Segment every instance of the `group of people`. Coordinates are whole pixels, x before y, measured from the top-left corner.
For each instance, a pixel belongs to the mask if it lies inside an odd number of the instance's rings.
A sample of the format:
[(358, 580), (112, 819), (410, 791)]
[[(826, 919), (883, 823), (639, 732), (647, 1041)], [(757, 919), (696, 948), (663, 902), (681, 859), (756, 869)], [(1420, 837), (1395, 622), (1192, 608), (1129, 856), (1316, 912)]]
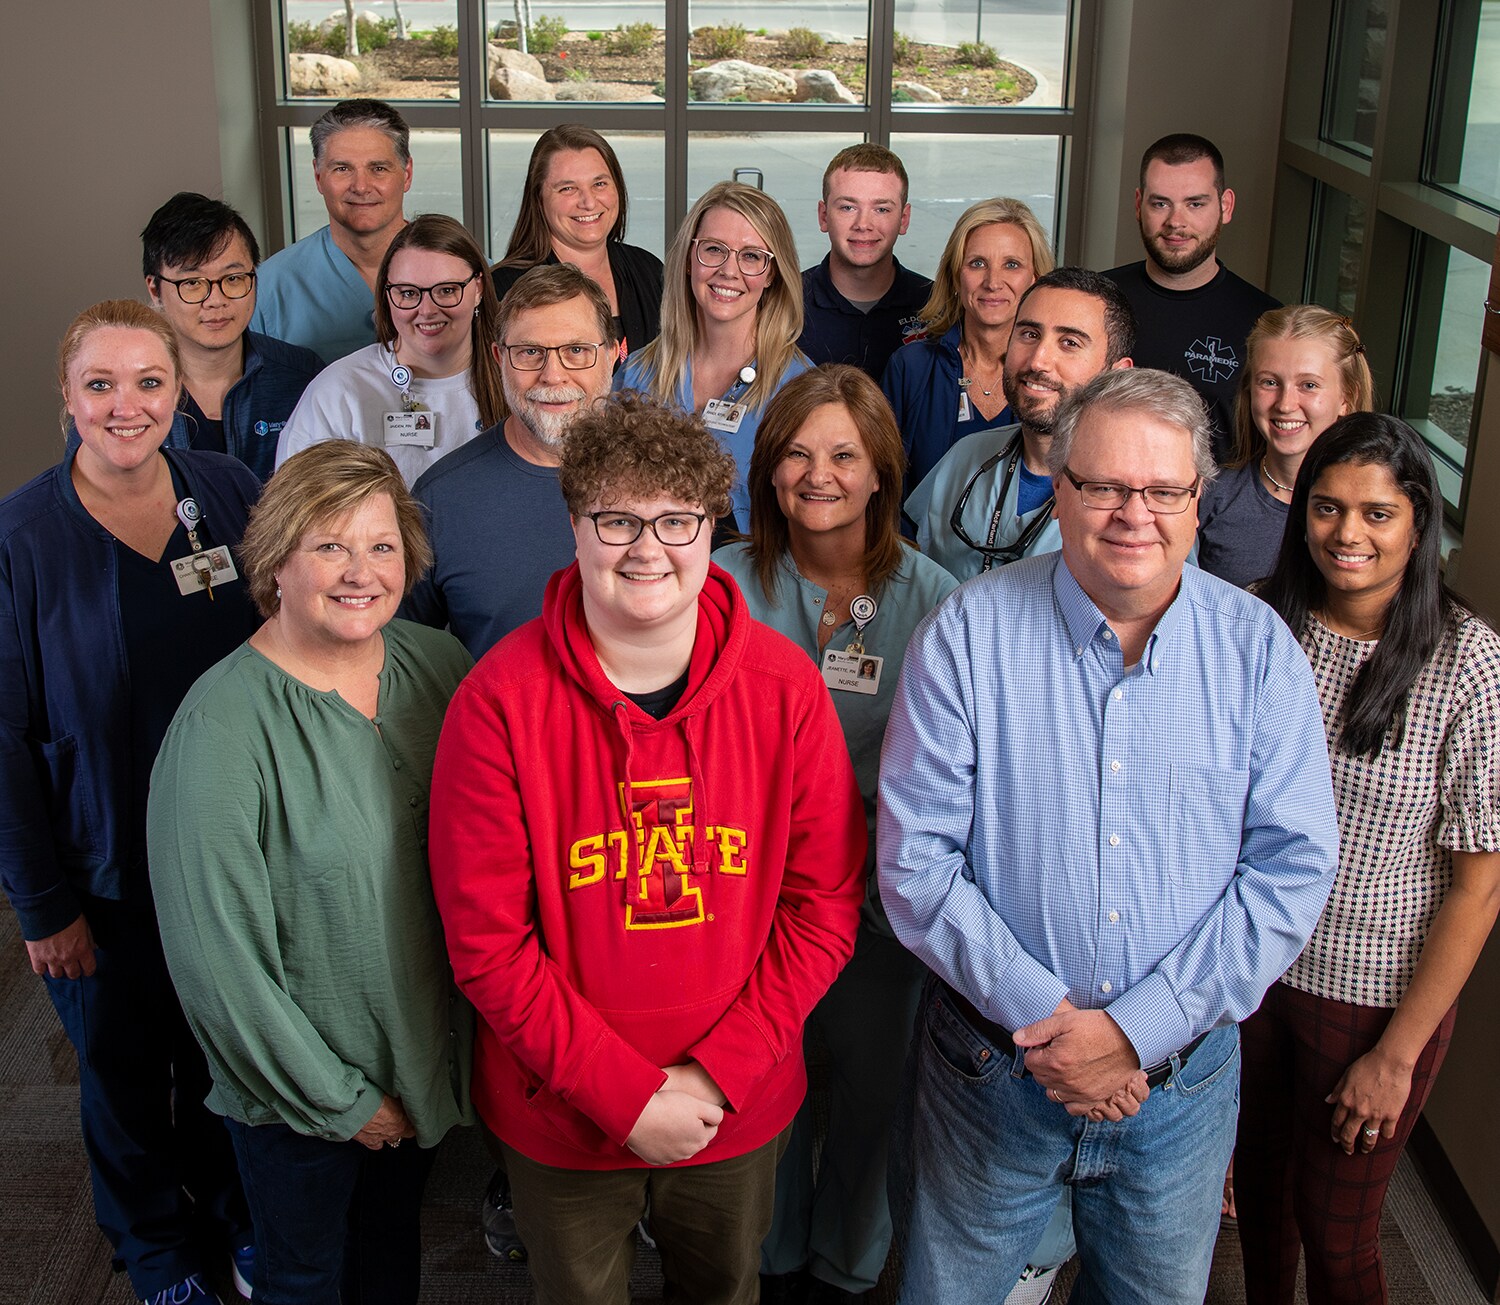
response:
[[(1447, 1049), (1458, 995), (1500, 909), (1500, 639), (1441, 582), (1441, 495), (1422, 440), (1376, 405), (1353, 324), (1317, 305), (1281, 306), (1227, 271), (1214, 250), (1235, 203), (1212, 144), (1178, 134), (1146, 150), (1135, 200), (1146, 258), (1105, 273), (1059, 266), (1027, 205), (997, 197), (960, 216), (931, 283), (894, 258), (911, 218), (905, 170), (888, 149), (859, 144), (830, 161), (817, 214), (830, 251), (802, 273), (784, 212), (759, 189), (719, 182), (695, 202), (662, 260), (625, 242), (626, 184), (609, 142), (584, 126), (553, 127), (535, 145), (510, 246), (497, 268), (452, 218), (402, 212), (413, 169), (405, 122), (381, 102), (344, 101), (312, 127), (315, 176), (330, 224), (267, 260), (231, 207), (177, 194), (142, 232), (146, 302), (107, 300), (78, 315), (59, 350), (66, 455), (0, 503), (1, 881), (77, 1056), (97, 1219), (142, 1301), (193, 1305), (225, 1282), (269, 1305), (408, 1305), (420, 1297), (420, 1202), (439, 1142), (454, 1125), (481, 1123), (499, 1168), (482, 1202), (491, 1249), (526, 1256), (540, 1302), (624, 1302), (639, 1232), (655, 1240), (671, 1298), (707, 1302), (852, 1300), (872, 1292), (897, 1244), (904, 1302), (1044, 1301), (1076, 1252), (1075, 1299), (1201, 1301), (1231, 1162), (1248, 1300), (1289, 1303), (1304, 1250), (1311, 1301), (1384, 1300), (1378, 1228), (1384, 1188)], [(808, 1102), (808, 1058), (827, 1066), (827, 1124)]]

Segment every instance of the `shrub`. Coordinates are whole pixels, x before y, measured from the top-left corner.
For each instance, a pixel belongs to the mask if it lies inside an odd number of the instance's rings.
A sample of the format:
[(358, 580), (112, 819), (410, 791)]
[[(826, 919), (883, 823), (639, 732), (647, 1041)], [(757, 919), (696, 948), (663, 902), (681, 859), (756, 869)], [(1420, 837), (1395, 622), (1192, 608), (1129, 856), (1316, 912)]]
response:
[(823, 56), (827, 47), (826, 41), (816, 32), (806, 27), (797, 27), (788, 30), (780, 42), (780, 47), (783, 57), (793, 60), (815, 60)]
[(994, 48), (987, 43), (966, 41), (959, 44), (957, 48), (957, 56), (960, 61), (970, 64), (977, 68), (986, 68), (995, 66), (998, 61), (998, 56)]
[(892, 90), (892, 103), (907, 103), (914, 102), (914, 97), (907, 89), (897, 87)]
[(426, 35), (425, 41), (428, 51), (435, 57), (446, 59), (456, 56), (458, 49), (458, 36), (456, 27), (449, 25), (439, 25)]
[(996, 94), (1004, 96), (1013, 96), (1019, 91), (1019, 84), (1015, 78), (1008, 74), (1003, 74), (995, 80), (994, 87)]
[(602, 31), (592, 30), (586, 33), (586, 39), (591, 42), (598, 42), (604, 40), (604, 34)]
[(902, 33), (898, 32), (894, 34), (892, 46), (894, 65), (903, 66), (910, 64), (913, 58), (913, 43), (910, 37)]
[(618, 25), (614, 33), (609, 36), (607, 48), (611, 54), (630, 56), (640, 55), (650, 50), (657, 40), (658, 28), (651, 22), (642, 21)]
[(288, 23), (286, 36), (289, 50), (295, 53), (303, 52), (316, 53), (323, 53), (323, 39), (315, 25), (310, 22), (294, 22)]
[(747, 49), (748, 33), (743, 25), (735, 24), (729, 26), (700, 28), (695, 34), (700, 57), (715, 60), (742, 58)]
[(556, 51), (569, 30), (568, 23), (563, 16), (543, 14), (527, 29), (528, 41), (528, 52), (534, 55), (548, 54)]

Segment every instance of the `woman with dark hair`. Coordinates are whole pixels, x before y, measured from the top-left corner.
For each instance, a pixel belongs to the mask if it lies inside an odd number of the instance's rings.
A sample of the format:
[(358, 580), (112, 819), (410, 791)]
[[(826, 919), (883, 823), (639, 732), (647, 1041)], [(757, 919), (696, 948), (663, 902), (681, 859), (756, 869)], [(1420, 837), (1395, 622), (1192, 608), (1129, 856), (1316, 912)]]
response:
[(885, 1195), (887, 1150), (901, 1064), (915, 1016), (924, 968), (895, 938), (878, 901), (875, 866), (875, 805), (880, 749), (907, 642), (917, 623), (957, 586), (947, 572), (905, 543), (898, 532), (903, 464), (900, 430), (877, 384), (858, 367), (828, 364), (789, 380), (766, 408), (750, 463), (751, 539), (717, 551), (714, 559), (738, 581), (751, 615), (791, 638), (820, 667), (837, 711), (863, 799), (868, 826), (867, 889), (854, 955), (808, 1021), (829, 1047), (832, 1064), (828, 1134), (814, 1183), (812, 1105), (805, 1101), (778, 1171), (776, 1216), (762, 1251), (762, 1268), (771, 1275), (809, 1276), (847, 1292), (865, 1292), (876, 1285), (890, 1245), (891, 1223)]
[(1234, 1176), (1248, 1300), (1257, 1305), (1292, 1301), (1300, 1249), (1306, 1253), (1309, 1302), (1384, 1302), (1387, 1297), (1378, 1234), (1385, 1189), (1446, 1052), (1458, 997), (1500, 910), (1500, 813), (1497, 809), (1497, 750), (1500, 746), (1500, 637), (1443, 585), (1439, 557), (1442, 500), (1430, 457), (1416, 432), (1390, 416), (1357, 412), (1339, 419), (1313, 445), (1301, 462), (1277, 565), (1260, 592), (1298, 635), (1311, 660), (1328, 732), (1340, 831), (1340, 871), (1321, 921), (1301, 955), (1242, 1028), (1244, 1068)]
[[(91, 1169), (96, 1220), (142, 1301), (198, 1305), (215, 1300), (199, 1275), (229, 1252), (248, 1274), (252, 1234), (228, 1136), (204, 1103), (210, 1076), (167, 975), (148, 874), (146, 806), (150, 770), (173, 713), (198, 676), (250, 634), (256, 616), (228, 552), (239, 541), (260, 485), (243, 463), (219, 453), (163, 448), (177, 410), (181, 382), (177, 339), (169, 322), (139, 302), (115, 299), (92, 306), (72, 321), (58, 354), (69, 447), (61, 462), (0, 501), (0, 812), (0, 880), (17, 916), (31, 969), (42, 978), (78, 1058), (82, 1134)], [(211, 811), (216, 793), (189, 782), (173, 800)]]
[(758, 189), (735, 182), (719, 182), (692, 205), (668, 250), (660, 336), (615, 373), (615, 390), (642, 390), (660, 403), (699, 414), (733, 454), (739, 471), (730, 497), (737, 527), (748, 528), (750, 508), (744, 482), (763, 411), (781, 386), (811, 365), (796, 344), (803, 327), (803, 296), (795, 242), (784, 213), (775, 200)]
[(278, 467), (296, 452), (324, 439), (343, 438), (386, 448), (410, 485), (437, 459), (503, 420), (506, 413), (499, 361), (492, 347), (497, 340), (498, 302), (489, 278), (487, 259), (462, 224), (442, 214), (426, 214), (411, 220), (393, 239), (380, 266), (375, 289), (376, 342), (331, 364), (311, 382), (282, 432), (275, 461)]
[(625, 180), (615, 152), (602, 134), (579, 124), (561, 124), (543, 132), (533, 148), (519, 210), (505, 256), (492, 274), (495, 291), (500, 299), (526, 270), (543, 263), (570, 262), (596, 282), (604, 292), (614, 318), (621, 359), (655, 339), (660, 329), (663, 262), (647, 250), (624, 243), (628, 200)]
[(415, 1305), (420, 1293), (420, 1206), (437, 1144), (452, 1126), (467, 1122), (472, 1012), (454, 994), (427, 868), (427, 810), (433, 759), (447, 703), (472, 662), (460, 643), (445, 632), (391, 618), (431, 556), (419, 508), (385, 451), (331, 439), (297, 454), (271, 477), (240, 548), (250, 594), (265, 620), (246, 641), (198, 679), (171, 723), (153, 773), (148, 825), (161, 940), (183, 1008), (213, 1072), (209, 1107), (226, 1119), (257, 1231), (253, 1299), (267, 1305)]

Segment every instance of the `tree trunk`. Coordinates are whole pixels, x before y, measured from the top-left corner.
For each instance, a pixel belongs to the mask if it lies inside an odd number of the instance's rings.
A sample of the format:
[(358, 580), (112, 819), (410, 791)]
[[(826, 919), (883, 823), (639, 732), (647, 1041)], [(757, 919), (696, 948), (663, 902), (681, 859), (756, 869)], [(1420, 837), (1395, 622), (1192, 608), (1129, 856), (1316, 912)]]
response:
[(359, 50), (356, 15), (354, 5), (354, 0), (344, 0), (346, 19), (346, 33), (345, 56), (349, 58), (356, 58), (360, 54)]
[(395, 39), (404, 41), (410, 39), (410, 35), (400, 0), (393, 0), (396, 26), (395, 33)]
[(517, 28), (517, 49), (522, 52), (528, 52), (528, 35), (530, 12), (529, 0), (514, 0), (514, 6)]

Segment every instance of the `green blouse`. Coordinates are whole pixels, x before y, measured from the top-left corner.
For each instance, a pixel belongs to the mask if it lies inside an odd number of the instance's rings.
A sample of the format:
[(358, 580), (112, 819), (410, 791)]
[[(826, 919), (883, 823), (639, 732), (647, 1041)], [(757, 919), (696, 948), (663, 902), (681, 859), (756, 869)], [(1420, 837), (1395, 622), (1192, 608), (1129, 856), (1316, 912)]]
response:
[(246, 644), (200, 677), (176, 714), (153, 770), (147, 820), (151, 876), (165, 953), (184, 1010), (212, 1068), (209, 1108), (249, 1125), (281, 1122), (306, 1135), (348, 1140), (372, 1118), (385, 1092), (400, 1099), (422, 1146), (434, 1146), (452, 1125), (471, 1120), (468, 1094), (473, 1014), (454, 989), (426, 864), (428, 801), (433, 759), (447, 703), (472, 662), (460, 643), (445, 633), (397, 620), (384, 627), (385, 656), (374, 723), (333, 692), (320, 692), (295, 679)]

